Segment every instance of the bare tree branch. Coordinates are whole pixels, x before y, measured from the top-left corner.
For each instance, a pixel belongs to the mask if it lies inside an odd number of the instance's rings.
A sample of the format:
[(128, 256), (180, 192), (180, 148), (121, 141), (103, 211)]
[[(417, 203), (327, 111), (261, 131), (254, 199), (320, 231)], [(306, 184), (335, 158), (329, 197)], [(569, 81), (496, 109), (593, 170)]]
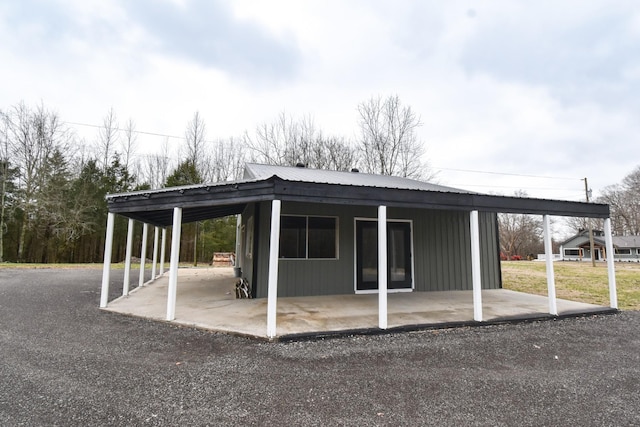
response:
[(378, 96), (358, 104), (360, 134), (359, 149), (364, 168), (366, 172), (420, 179), (426, 179), (432, 176), (426, 164), (422, 163), (421, 159), (425, 152), (423, 145), (417, 138), (417, 128), (422, 125), (420, 119), (409, 106), (403, 106), (398, 95), (383, 98)]

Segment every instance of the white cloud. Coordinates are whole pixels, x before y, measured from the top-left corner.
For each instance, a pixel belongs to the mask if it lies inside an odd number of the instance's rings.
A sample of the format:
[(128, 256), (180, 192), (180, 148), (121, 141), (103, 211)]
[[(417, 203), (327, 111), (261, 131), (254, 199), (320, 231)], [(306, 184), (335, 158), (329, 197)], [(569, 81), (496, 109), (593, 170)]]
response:
[[(21, 100), (33, 105), (42, 101), (68, 121), (98, 124), (111, 106), (122, 120), (134, 117), (140, 130), (180, 136), (196, 109), (204, 116), (210, 138), (238, 135), (284, 110), (293, 115), (312, 114), (324, 132), (352, 137), (356, 134), (357, 104), (372, 96), (396, 94), (422, 116), (421, 138), (425, 141), (432, 165), (448, 168), (573, 177), (575, 182), (442, 171), (440, 179), (449, 184), (467, 184), (482, 192), (491, 187), (507, 194), (522, 186), (535, 196), (579, 198), (582, 177), (588, 176), (595, 190), (618, 181), (637, 164), (635, 137), (638, 133), (640, 62), (640, 14), (635, 4), (621, 1), (518, 2), (490, 1), (480, 3), (403, 1), (269, 1), (205, 2), (201, 0), (165, 2), (40, 2), (33, 0), (0, 5), (0, 48), (3, 109)], [(162, 138), (142, 137), (144, 150), (153, 150)], [(95, 129), (78, 129), (91, 140)], [(535, 190), (568, 187), (567, 192)]]

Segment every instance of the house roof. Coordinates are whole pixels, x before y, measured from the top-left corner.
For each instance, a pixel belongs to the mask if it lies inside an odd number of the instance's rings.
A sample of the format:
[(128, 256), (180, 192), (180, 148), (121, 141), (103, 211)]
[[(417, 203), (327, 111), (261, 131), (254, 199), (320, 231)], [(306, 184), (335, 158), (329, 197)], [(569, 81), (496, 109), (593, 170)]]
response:
[(321, 170), (297, 166), (293, 167), (249, 163), (245, 165), (244, 177), (250, 179), (265, 179), (275, 175), (287, 181), (296, 181), (323, 184), (329, 184), (396, 189), (428, 191), (460, 193), (473, 193), (469, 191), (402, 177), (355, 172)]
[[(615, 248), (640, 248), (640, 236), (612, 236), (612, 242)], [(576, 247), (582, 247), (590, 244), (588, 230), (584, 230), (562, 242), (560, 245), (565, 246), (570, 242), (574, 241), (573, 245)], [(594, 243), (600, 246), (605, 246), (605, 241), (603, 237), (598, 235), (594, 235)]]
[(238, 181), (185, 186), (107, 195), (108, 211), (158, 226), (172, 225), (173, 208), (181, 206), (183, 222), (190, 222), (242, 213), (248, 203), (275, 200), (315, 203), (400, 207), (421, 209), (472, 210), (509, 213), (541, 214), (603, 218), (609, 217), (609, 206), (601, 204), (489, 195), (472, 192), (404, 178), (347, 172), (328, 171), (291, 167), (248, 164), (245, 169), (245, 179)]
[(615, 246), (619, 248), (640, 248), (640, 236), (613, 236), (612, 240)]

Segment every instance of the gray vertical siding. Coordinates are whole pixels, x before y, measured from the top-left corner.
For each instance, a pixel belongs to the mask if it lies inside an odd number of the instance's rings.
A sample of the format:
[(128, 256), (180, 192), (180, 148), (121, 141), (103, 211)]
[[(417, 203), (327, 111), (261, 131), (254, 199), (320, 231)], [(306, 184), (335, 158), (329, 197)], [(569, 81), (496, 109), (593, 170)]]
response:
[[(255, 213), (255, 207), (253, 204), (249, 204), (242, 213), (242, 225), (245, 227), (242, 229), (241, 238), (240, 253), (236, 255), (237, 259), (242, 270), (242, 274), (250, 283), (254, 283), (253, 259), (246, 256), (246, 234), (248, 231), (246, 226), (250, 217), (254, 217)], [(257, 255), (255, 245), (254, 247), (254, 256)], [(255, 217), (254, 222), (255, 224)]]
[[(413, 236), (414, 282), (416, 291), (455, 290), (471, 289), (469, 212), (396, 209), (389, 208), (388, 219), (412, 219)], [(377, 208), (371, 207), (292, 203), (282, 203), (282, 214), (333, 216), (338, 217), (339, 255), (338, 260), (279, 260), (278, 296), (298, 296), (344, 294), (354, 294), (354, 218), (377, 218)], [(501, 288), (497, 233), (495, 214), (481, 212), (479, 216), (483, 289)], [(263, 202), (260, 207), (259, 244), (253, 249), (259, 259), (256, 273), (246, 277), (257, 284), (257, 297), (266, 297), (267, 291), (268, 262), (271, 202)]]
[[(315, 204), (282, 203), (282, 214), (330, 216), (338, 218), (338, 259), (332, 260), (318, 260), (280, 259), (279, 266), (278, 296), (297, 296), (350, 294), (354, 293), (354, 216), (362, 216), (375, 217), (378, 211), (374, 208)], [(261, 243), (261, 257), (259, 270), (261, 277), (266, 277), (268, 273), (268, 248), (271, 203), (266, 201), (261, 209), (262, 215), (260, 239)], [(266, 296), (266, 282), (258, 286), (258, 297)]]
[(502, 287), (502, 281), (500, 263), (500, 249), (498, 231), (497, 215), (495, 213), (481, 212), (479, 214), (482, 272), (483, 289), (498, 289)]

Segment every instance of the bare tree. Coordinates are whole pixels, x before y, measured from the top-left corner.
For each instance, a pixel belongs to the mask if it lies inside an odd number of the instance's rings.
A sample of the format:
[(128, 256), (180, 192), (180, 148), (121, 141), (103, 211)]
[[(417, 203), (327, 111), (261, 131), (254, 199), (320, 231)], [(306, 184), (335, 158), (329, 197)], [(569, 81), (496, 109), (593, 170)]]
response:
[(6, 206), (9, 175), (9, 135), (8, 137), (9, 120), (4, 113), (0, 111), (0, 180), (1, 178), (0, 187), (0, 262), (4, 262), (4, 237), (7, 228), (6, 224), (7, 204)]
[(540, 219), (532, 215), (518, 214), (499, 214), (498, 219), (501, 251), (506, 255), (508, 259), (515, 255), (525, 256), (539, 252), (542, 246), (542, 223)]
[(8, 136), (10, 150), (19, 172), (18, 184), (20, 189), (17, 205), (23, 212), (18, 245), (18, 259), (23, 261), (26, 236), (38, 214), (40, 193), (47, 176), (45, 172), (52, 155), (56, 152), (68, 152), (67, 146), (66, 131), (62, 127), (57, 114), (47, 110), (42, 105), (32, 112), (23, 102), (13, 107), (5, 117), (8, 121)]
[(214, 182), (219, 182), (237, 179), (241, 178), (245, 156), (245, 151), (241, 140), (232, 137), (227, 139), (222, 139), (214, 142), (212, 161), (210, 167), (210, 174), (209, 179)]
[(245, 135), (245, 143), (252, 153), (252, 161), (277, 165), (294, 165), (298, 162), (302, 162), (304, 159), (298, 157), (295, 146), (298, 131), (298, 127), (292, 117), (287, 116), (285, 112), (281, 112), (277, 118), (271, 122), (265, 122), (257, 126), (255, 130), (255, 136), (251, 137), (247, 132)]
[(135, 129), (136, 126), (134, 121), (131, 117), (126, 123), (123, 132), (124, 136), (122, 140), (122, 151), (124, 158), (124, 167), (129, 169), (130, 165), (131, 159), (135, 154), (136, 149), (138, 144), (137, 139), (137, 133)]
[(417, 130), (422, 124), (419, 116), (414, 112), (410, 106), (404, 106), (397, 95), (384, 99), (379, 96), (358, 104), (360, 134), (359, 149), (364, 168), (366, 172), (420, 179), (427, 179), (431, 176), (426, 165), (422, 163), (421, 158), (425, 152), (423, 145), (417, 138)]
[(322, 169), (345, 170), (350, 169), (356, 162), (355, 150), (344, 138), (332, 137), (325, 137), (315, 124), (314, 118), (308, 114), (297, 120), (283, 112), (272, 122), (267, 122), (258, 126), (253, 137), (246, 133), (244, 143), (251, 152), (251, 160), (269, 164), (294, 166), (299, 163), (309, 167)]
[(605, 187), (598, 201), (609, 204), (611, 208), (611, 216), (614, 234), (619, 235), (640, 235), (640, 165), (623, 179), (622, 183)]
[(206, 126), (201, 116), (197, 110), (193, 117), (188, 123), (185, 132), (185, 139), (186, 141), (184, 157), (193, 164), (201, 177), (206, 180), (208, 178), (206, 167), (209, 163), (208, 154), (206, 151)]
[(160, 188), (164, 186), (167, 181), (171, 167), (168, 138), (160, 145), (160, 152), (158, 153), (147, 155), (142, 158), (139, 170), (141, 182), (148, 184), (152, 188)]
[[(543, 248), (543, 227), (541, 217), (524, 214), (498, 214), (498, 222), (500, 246), (501, 252), (509, 259), (516, 254), (525, 257), (528, 255), (538, 253)], [(527, 197), (526, 192), (518, 191), (514, 195), (517, 197)]]
[(328, 137), (324, 137), (320, 134), (314, 142), (312, 152), (313, 166), (319, 169), (340, 170), (344, 171), (349, 170), (358, 163), (357, 153), (352, 144), (343, 138), (334, 136)]
[(103, 126), (99, 129), (98, 138), (98, 142), (102, 160), (102, 165), (105, 170), (108, 167), (115, 147), (118, 139), (118, 124), (116, 115), (114, 109), (111, 107), (107, 114), (103, 119)]
[(567, 217), (564, 221), (569, 228), (572, 232), (577, 233), (588, 229), (590, 224), (590, 219), (593, 228), (599, 230), (603, 230), (604, 224), (604, 220), (600, 219), (592, 218), (591, 219), (582, 217)]

